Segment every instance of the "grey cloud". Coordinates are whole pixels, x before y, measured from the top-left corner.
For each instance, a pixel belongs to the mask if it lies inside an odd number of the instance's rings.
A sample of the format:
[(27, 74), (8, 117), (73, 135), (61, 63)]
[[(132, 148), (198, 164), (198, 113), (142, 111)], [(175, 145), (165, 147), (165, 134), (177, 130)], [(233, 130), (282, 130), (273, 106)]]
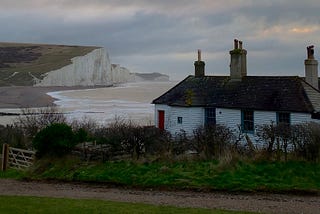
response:
[[(91, 1), (83, 0), (33, 0), (25, 1), (1, 0), (0, 17), (1, 31), (0, 40), (7, 41), (66, 44), (106, 46), (110, 52), (111, 59), (137, 72), (159, 72), (166, 73), (177, 79), (192, 73), (194, 57), (189, 54), (199, 48), (203, 50), (206, 61), (206, 69), (208, 74), (228, 75), (229, 56), (228, 52), (232, 47), (232, 39), (238, 38), (244, 41), (245, 47), (248, 51), (248, 68), (249, 74), (256, 75), (282, 74), (287, 75), (303, 74), (303, 60), (305, 56), (305, 46), (312, 43), (320, 47), (320, 40), (315, 33), (301, 34), (294, 34), (271, 31), (275, 25), (285, 28), (289, 26), (303, 27), (309, 25), (319, 26), (320, 14), (319, 15), (320, 5), (316, 0), (299, 1), (295, 0), (271, 1), (236, 1), (188, 0), (184, 1), (170, 0), (159, 1), (139, 0), (95, 0)], [(81, 11), (89, 7), (94, 11), (97, 7), (103, 10), (97, 16), (86, 20), (85, 15), (81, 16)], [(184, 58), (176, 58), (175, 54), (186, 54)], [(130, 14), (126, 14), (129, 7)], [(113, 18), (111, 14), (118, 15)], [(265, 30), (270, 30), (266, 35)], [(71, 13), (73, 19), (69, 19)], [(118, 14), (113, 12), (119, 10)]]

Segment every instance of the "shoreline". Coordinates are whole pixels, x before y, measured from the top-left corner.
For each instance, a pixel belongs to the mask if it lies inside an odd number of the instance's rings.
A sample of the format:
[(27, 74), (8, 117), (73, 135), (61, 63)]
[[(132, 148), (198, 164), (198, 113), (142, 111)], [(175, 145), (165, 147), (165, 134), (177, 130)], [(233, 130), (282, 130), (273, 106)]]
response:
[(153, 99), (159, 96), (177, 83), (171, 82), (137, 82), (118, 84), (111, 86), (97, 86), (85, 87), (81, 86), (73, 87), (40, 87), (24, 86), (16, 87), (0, 87), (0, 124), (10, 124), (14, 118), (21, 114), (21, 109), (30, 108), (34, 108), (57, 107), (63, 113), (67, 113), (66, 118), (71, 121), (74, 120), (82, 120), (89, 119), (95, 121), (100, 124), (106, 124), (111, 122), (118, 118), (129, 120), (141, 124), (149, 124), (153, 123), (154, 117), (154, 109), (151, 103)]
[(4, 87), (0, 87), (0, 111), (6, 109), (34, 108), (47, 107), (52, 106), (56, 106), (53, 102), (57, 100), (46, 93), (52, 92), (70, 90), (81, 90), (88, 89), (107, 88), (113, 86), (51, 86), (47, 87), (33, 86), (6, 86)]

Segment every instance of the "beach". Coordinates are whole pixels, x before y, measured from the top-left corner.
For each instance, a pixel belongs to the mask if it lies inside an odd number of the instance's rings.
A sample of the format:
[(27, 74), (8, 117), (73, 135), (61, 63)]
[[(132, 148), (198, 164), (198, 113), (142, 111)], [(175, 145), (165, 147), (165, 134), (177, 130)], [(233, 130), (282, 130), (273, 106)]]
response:
[[(93, 120), (100, 124), (104, 124), (109, 123), (117, 118), (128, 120), (143, 124), (152, 124), (154, 119), (154, 111), (152, 103), (151, 105), (152, 100), (156, 98), (175, 85), (177, 82), (136, 82), (121, 84), (114, 87), (25, 87), (0, 87), (0, 112), (6, 112), (13, 113), (20, 112), (20, 108), (34, 108), (45, 107), (55, 105), (59, 111), (63, 112), (69, 120)], [(0, 124), (9, 123), (13, 116), (0, 116)]]

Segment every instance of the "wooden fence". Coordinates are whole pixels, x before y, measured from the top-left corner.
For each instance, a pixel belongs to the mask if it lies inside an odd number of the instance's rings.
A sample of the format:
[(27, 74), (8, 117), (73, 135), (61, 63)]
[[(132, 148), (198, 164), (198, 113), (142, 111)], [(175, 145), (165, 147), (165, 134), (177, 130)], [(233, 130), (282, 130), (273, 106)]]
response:
[(8, 144), (4, 144), (3, 146), (2, 157), (2, 171), (4, 171), (9, 167), (15, 168), (18, 169), (24, 169), (29, 167), (33, 164), (35, 152), (33, 151), (21, 149), (11, 147), (10, 148)]

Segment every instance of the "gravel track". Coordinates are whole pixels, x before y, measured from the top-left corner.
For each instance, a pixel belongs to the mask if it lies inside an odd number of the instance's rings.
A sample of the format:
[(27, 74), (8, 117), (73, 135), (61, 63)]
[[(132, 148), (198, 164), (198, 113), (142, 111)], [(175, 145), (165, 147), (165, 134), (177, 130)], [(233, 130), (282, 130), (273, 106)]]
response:
[(187, 191), (170, 191), (148, 190), (141, 190), (107, 187), (109, 186), (98, 184), (74, 183), (52, 182), (24, 181), (19, 181), (11, 179), (0, 179), (0, 195), (40, 196), (41, 197), (71, 198), (78, 199), (97, 199), (110, 201), (131, 202), (143, 203), (157, 205), (168, 205), (180, 207), (189, 207), (232, 210), (251, 211), (265, 213), (320, 213), (320, 196), (302, 196), (278, 194), (256, 193), (258, 194), (239, 194), (215, 192), (207, 193), (203, 193)]

